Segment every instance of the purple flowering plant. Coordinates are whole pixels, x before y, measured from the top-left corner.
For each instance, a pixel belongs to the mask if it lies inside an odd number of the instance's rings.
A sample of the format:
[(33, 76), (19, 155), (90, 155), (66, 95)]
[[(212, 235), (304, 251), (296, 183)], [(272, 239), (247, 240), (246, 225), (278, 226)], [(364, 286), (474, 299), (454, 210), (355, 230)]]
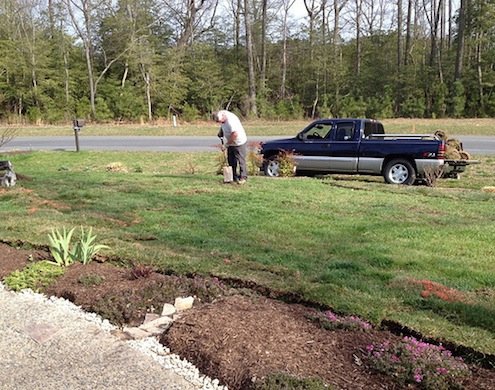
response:
[(468, 367), (460, 357), (454, 357), (451, 352), (443, 347), (423, 342), (411, 337), (404, 337), (401, 341), (394, 343), (386, 342), (376, 345), (371, 344), (366, 347), (365, 360), (371, 369), (393, 376), (400, 384), (414, 383), (423, 389), (437, 389), (441, 390), (454, 389), (463, 389), (462, 381), (468, 377), (471, 373)]

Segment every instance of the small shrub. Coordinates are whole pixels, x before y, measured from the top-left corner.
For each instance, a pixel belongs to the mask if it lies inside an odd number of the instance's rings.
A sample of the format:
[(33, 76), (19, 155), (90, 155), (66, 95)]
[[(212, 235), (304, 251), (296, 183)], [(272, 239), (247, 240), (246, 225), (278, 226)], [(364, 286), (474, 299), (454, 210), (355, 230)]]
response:
[(223, 173), (223, 167), (227, 165), (228, 165), (227, 157), (225, 152), (221, 150), (220, 153), (217, 154), (216, 161), (216, 174), (218, 175), (222, 175)]
[[(260, 148), (260, 142), (249, 142), (247, 146), (247, 150), (246, 163), (247, 167), (248, 175), (253, 176), (258, 175), (262, 166), (263, 162), (263, 157), (259, 154)], [(223, 175), (223, 167), (228, 165), (228, 161), (226, 152), (224, 152), (220, 145), (220, 153), (218, 153), (216, 160), (216, 175)]]
[(424, 172), (424, 180), (426, 185), (430, 187), (432, 187), (436, 186), (438, 179), (439, 179), (443, 176), (444, 172), (444, 171), (443, 167), (439, 167), (435, 168), (426, 168)]
[(195, 175), (197, 171), (197, 165), (193, 159), (192, 158), (188, 160), (186, 164), (186, 173), (191, 175)]
[(282, 177), (290, 177), (295, 175), (296, 169), (296, 165), (293, 153), (285, 151), (279, 153), (278, 157), (279, 165), (279, 175)]
[(254, 176), (258, 175), (262, 166), (263, 162), (263, 158), (260, 152), (260, 142), (248, 142), (247, 164), (247, 168), (249, 176)]
[(36, 262), (28, 265), (22, 270), (13, 272), (4, 279), (5, 284), (11, 289), (15, 291), (20, 291), (24, 289), (31, 289), (37, 292), (41, 289), (47, 287), (53, 283), (57, 277), (61, 276), (64, 272), (64, 268), (60, 267), (52, 262), (44, 260), (45, 261)]
[(312, 317), (311, 319), (316, 322), (325, 329), (330, 330), (344, 329), (345, 330), (359, 330), (366, 331), (372, 329), (373, 325), (356, 316), (340, 316), (336, 314), (329, 310), (317, 316)]
[(144, 264), (136, 264), (138, 265), (134, 265), (130, 272), (131, 278), (133, 280), (150, 277), (153, 272), (154, 272), (154, 268), (151, 266)]
[(371, 368), (377, 371), (391, 376), (401, 384), (415, 383), (423, 389), (437, 389), (441, 390), (454, 389), (463, 389), (462, 381), (470, 375), (469, 369), (462, 359), (453, 357), (451, 352), (442, 347), (419, 341), (412, 337), (406, 337), (397, 343), (386, 342), (382, 344), (367, 346), (364, 359)]
[(196, 297), (199, 301), (206, 302), (210, 302), (219, 297), (225, 295), (227, 287), (217, 278), (205, 278), (197, 276), (192, 278), (184, 277), (180, 277), (178, 281), (178, 286), (180, 287), (181, 293), (180, 295), (191, 295)]
[(331, 389), (323, 383), (320, 379), (314, 378), (296, 378), (287, 374), (283, 373), (274, 373), (267, 376), (261, 383), (256, 385), (255, 388), (257, 390), (278, 390), (282, 389), (289, 390), (312, 390)]
[(178, 293), (174, 286), (150, 280), (149, 285), (142, 289), (133, 289), (116, 292), (111, 292), (92, 303), (84, 309), (92, 311), (107, 319), (113, 324), (120, 326), (127, 324), (132, 326), (141, 324), (146, 314), (150, 312), (154, 312), (155, 308), (162, 307), (164, 302), (173, 302)]
[(88, 287), (100, 285), (105, 279), (103, 276), (95, 274), (91, 274), (89, 275), (85, 275), (81, 276), (78, 280), (78, 282), (84, 286)]

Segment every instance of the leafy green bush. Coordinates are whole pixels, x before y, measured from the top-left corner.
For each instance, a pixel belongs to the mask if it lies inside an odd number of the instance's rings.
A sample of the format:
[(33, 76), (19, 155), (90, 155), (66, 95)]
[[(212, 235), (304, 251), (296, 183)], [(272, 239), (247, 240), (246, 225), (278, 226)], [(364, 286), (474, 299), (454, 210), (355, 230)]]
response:
[(101, 121), (114, 119), (113, 118), (113, 114), (108, 106), (107, 101), (101, 97), (97, 96), (95, 100), (96, 112), (96, 119)]
[(402, 103), (401, 114), (405, 117), (415, 118), (416, 117), (423, 117), (425, 110), (425, 106), (424, 97), (420, 96), (414, 97), (416, 96), (408, 96), (406, 100)]
[(182, 114), (182, 119), (186, 121), (187, 122), (197, 120), (200, 116), (199, 110), (195, 107), (187, 103), (183, 105)]
[(347, 96), (342, 98), (340, 110), (340, 116), (345, 117), (363, 117), (366, 115), (366, 111), (367, 105), (361, 96), (357, 98), (353, 97)]
[(44, 260), (45, 261), (36, 262), (29, 265), (22, 270), (13, 272), (4, 279), (5, 284), (14, 291), (19, 291), (25, 289), (32, 289), (33, 291), (37, 291), (48, 286), (54, 282), (57, 277), (61, 276), (64, 272), (64, 268), (58, 266), (52, 262)]
[(275, 105), (275, 110), (276, 118), (273, 119), (284, 120), (299, 119), (304, 117), (303, 109), (300, 103), (297, 98), (288, 98), (278, 101)]
[(452, 115), (457, 118), (461, 117), (464, 113), (465, 105), (466, 104), (465, 89), (461, 81), (455, 81), (453, 84), (451, 94), (450, 101), (449, 101), (451, 109), (450, 110)]

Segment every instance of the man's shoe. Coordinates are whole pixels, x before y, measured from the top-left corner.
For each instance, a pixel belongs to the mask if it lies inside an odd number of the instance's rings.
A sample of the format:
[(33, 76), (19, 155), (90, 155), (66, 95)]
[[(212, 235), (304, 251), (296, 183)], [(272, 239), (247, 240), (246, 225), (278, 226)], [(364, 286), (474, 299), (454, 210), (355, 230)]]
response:
[(246, 183), (246, 179), (239, 179), (237, 182), (237, 184), (242, 185)]

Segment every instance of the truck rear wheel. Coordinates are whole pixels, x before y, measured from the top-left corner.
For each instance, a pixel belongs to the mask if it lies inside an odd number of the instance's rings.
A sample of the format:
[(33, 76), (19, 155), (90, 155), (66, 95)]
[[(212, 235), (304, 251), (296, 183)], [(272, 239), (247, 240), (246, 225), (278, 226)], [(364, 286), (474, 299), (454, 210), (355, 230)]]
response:
[(415, 182), (416, 178), (416, 173), (414, 168), (410, 162), (404, 159), (395, 159), (388, 162), (384, 169), (383, 174), (385, 181), (390, 184), (394, 184), (411, 185)]

